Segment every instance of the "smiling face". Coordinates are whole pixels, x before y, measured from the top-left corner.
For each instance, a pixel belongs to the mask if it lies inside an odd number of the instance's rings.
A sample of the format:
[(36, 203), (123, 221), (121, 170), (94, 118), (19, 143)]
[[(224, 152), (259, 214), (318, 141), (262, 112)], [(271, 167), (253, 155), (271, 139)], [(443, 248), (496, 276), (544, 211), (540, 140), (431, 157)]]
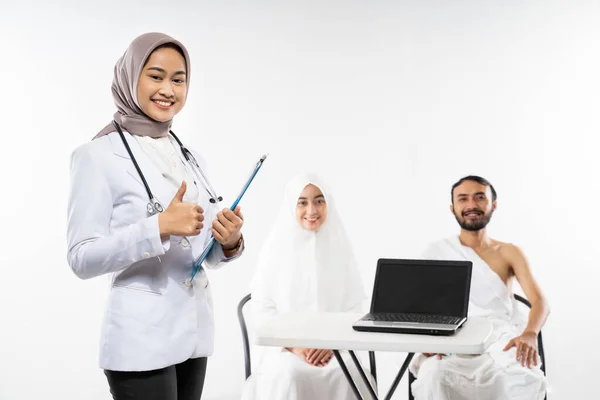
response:
[(137, 102), (146, 115), (156, 121), (163, 122), (171, 120), (184, 106), (187, 94), (186, 65), (185, 59), (179, 51), (172, 47), (159, 47), (149, 57), (139, 77), (137, 91)]
[(496, 202), (492, 200), (492, 193), (490, 187), (473, 181), (466, 180), (454, 189), (453, 194), (453, 203), (451, 210), (462, 229), (469, 231), (478, 231), (484, 229), (490, 221), (493, 214), (496, 208)]
[(305, 229), (312, 231), (316, 231), (322, 226), (326, 219), (327, 215), (327, 205), (323, 194), (319, 188), (313, 184), (309, 184), (303, 190), (298, 199), (296, 207), (296, 215), (298, 223)]

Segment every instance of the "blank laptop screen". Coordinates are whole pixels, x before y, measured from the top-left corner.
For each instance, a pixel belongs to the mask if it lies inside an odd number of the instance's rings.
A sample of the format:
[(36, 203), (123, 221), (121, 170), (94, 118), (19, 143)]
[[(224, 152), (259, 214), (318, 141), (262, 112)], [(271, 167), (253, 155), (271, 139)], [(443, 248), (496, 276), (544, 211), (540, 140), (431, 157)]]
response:
[(398, 261), (379, 261), (379, 274), (377, 278), (373, 299), (372, 312), (381, 313), (412, 313), (461, 317), (466, 316), (468, 297), (470, 287), (471, 267), (470, 262), (432, 262), (420, 261), (415, 263)]

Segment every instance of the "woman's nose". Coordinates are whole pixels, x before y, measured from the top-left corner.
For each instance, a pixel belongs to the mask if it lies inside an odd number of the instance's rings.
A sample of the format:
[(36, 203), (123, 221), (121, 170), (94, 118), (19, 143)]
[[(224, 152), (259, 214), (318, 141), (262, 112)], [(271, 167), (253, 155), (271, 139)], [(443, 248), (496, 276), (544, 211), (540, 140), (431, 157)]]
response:
[(165, 80), (161, 86), (159, 90), (159, 94), (169, 98), (174, 96), (174, 91), (172, 85), (170, 81)]

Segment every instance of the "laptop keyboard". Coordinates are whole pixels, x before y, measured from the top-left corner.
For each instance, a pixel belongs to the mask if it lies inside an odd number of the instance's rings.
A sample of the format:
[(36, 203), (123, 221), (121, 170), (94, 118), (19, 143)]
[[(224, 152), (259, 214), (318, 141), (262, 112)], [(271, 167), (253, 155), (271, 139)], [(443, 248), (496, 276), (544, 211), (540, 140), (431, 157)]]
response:
[(435, 324), (458, 324), (462, 318), (447, 316), (430, 315), (418, 314), (408, 314), (386, 313), (376, 313), (374, 314), (368, 314), (362, 319), (367, 321), (396, 322), (430, 323)]

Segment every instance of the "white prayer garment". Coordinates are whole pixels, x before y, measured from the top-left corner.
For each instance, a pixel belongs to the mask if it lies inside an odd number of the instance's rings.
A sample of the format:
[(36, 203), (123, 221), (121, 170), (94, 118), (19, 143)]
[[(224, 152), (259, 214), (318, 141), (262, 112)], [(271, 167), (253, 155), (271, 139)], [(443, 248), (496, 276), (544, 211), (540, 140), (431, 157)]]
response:
[(511, 339), (523, 333), (527, 323), (527, 316), (523, 309), (513, 297), (505, 283), (474, 250), (462, 244), (457, 235), (429, 245), (422, 258), (429, 259), (452, 260), (470, 260), (473, 264), (468, 316), (483, 316), (489, 319), (494, 329), (492, 344), (483, 355), (446, 355), (439, 361), (436, 356), (428, 358), (421, 354), (415, 357), (409, 368), (417, 378), (412, 387), (415, 400), (543, 400), (547, 389), (547, 381), (540, 368), (541, 362), (538, 355), (538, 365), (528, 368), (516, 360), (516, 347), (506, 351), (502, 350)]
[[(336, 210), (332, 196), (316, 176), (309, 174), (302, 174), (291, 181), (286, 187), (283, 206), (259, 256), (257, 271), (252, 283), (251, 317), (253, 326), (259, 325), (278, 313), (310, 311), (321, 312), (364, 312), (363, 305), (365, 294), (350, 242)], [(356, 398), (334, 356), (325, 367), (313, 366), (286, 349), (271, 347), (257, 347), (253, 352), (253, 371), (244, 388), (243, 400), (352, 400)], [(310, 184), (318, 187), (324, 195), (327, 209), (326, 218), (317, 231), (306, 230), (297, 222), (296, 211), (298, 199), (305, 187)], [(341, 355), (365, 399), (372, 399), (348, 353), (341, 351)]]

